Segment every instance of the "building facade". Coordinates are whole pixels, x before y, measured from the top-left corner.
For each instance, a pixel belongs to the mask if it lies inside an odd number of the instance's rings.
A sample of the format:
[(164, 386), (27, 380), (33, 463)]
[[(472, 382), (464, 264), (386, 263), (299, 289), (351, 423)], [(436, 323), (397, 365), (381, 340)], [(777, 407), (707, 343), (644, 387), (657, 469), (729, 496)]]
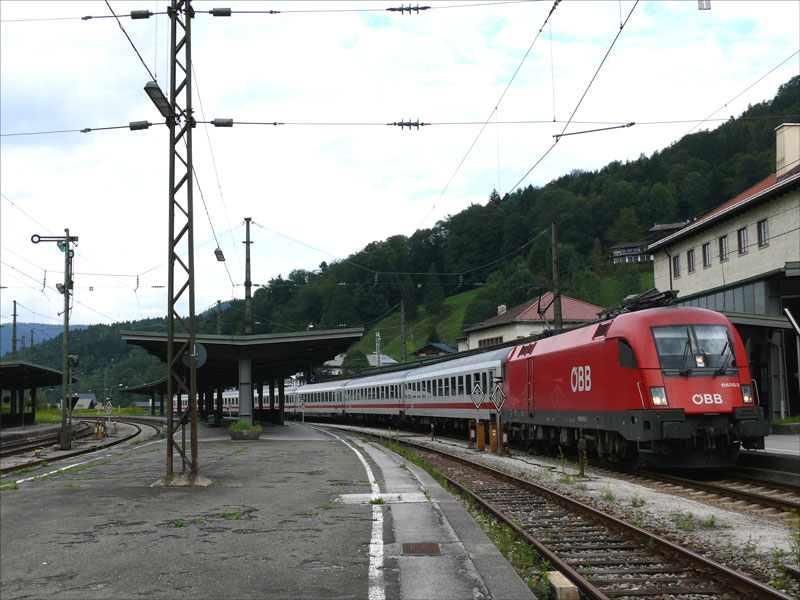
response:
[(752, 376), (756, 380), (765, 414), (773, 421), (800, 413), (800, 338), (786, 315), (787, 310), (797, 318), (800, 314), (800, 124), (786, 124), (777, 129), (776, 172), (707, 214), (648, 247), (653, 256), (655, 285), (659, 290), (677, 290), (678, 304), (706, 308), (726, 314), (736, 326), (746, 345)]

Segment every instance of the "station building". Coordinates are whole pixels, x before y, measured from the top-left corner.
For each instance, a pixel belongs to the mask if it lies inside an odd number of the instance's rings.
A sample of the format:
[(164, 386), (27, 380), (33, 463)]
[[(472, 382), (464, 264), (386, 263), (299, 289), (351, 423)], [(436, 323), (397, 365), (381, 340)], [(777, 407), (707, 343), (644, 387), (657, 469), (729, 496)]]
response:
[(772, 421), (800, 413), (800, 333), (794, 330), (788, 314), (800, 322), (800, 124), (784, 124), (776, 129), (776, 172), (681, 229), (649, 245), (646, 251), (653, 255), (655, 288), (676, 291), (678, 305), (706, 308), (724, 313), (734, 323), (746, 346), (752, 376), (756, 381), (765, 415)]

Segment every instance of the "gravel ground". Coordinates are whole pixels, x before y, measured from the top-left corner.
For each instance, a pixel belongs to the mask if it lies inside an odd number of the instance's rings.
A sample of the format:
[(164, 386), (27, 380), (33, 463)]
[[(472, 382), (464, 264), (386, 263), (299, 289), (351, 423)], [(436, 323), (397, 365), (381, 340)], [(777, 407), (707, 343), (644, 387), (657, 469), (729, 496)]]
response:
[[(589, 467), (584, 478), (578, 478), (577, 468), (558, 460), (516, 452), (510, 456), (498, 457), (487, 452), (480, 454), (453, 440), (430, 441), (430, 436), (401, 436), (406, 439), (428, 446), (444, 447), (451, 453), (479, 459), (482, 463), (518, 476), (530, 479), (619, 517), (766, 583), (792, 596), (800, 598), (800, 566), (797, 562), (800, 540), (797, 526), (784, 525), (762, 518), (658, 491), (643, 485), (595, 473)], [(374, 432), (385, 434), (385, 429)]]

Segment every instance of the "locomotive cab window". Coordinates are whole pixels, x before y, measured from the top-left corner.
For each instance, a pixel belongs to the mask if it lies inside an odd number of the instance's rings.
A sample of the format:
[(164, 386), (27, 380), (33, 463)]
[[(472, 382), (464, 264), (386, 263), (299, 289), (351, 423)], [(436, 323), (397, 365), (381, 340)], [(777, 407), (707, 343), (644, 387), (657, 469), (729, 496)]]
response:
[(711, 368), (724, 370), (730, 367), (736, 367), (735, 357), (732, 342), (728, 328), (723, 325), (695, 325), (660, 326), (652, 328), (653, 337), (662, 369), (678, 369), (683, 372), (689, 370), (701, 368)]

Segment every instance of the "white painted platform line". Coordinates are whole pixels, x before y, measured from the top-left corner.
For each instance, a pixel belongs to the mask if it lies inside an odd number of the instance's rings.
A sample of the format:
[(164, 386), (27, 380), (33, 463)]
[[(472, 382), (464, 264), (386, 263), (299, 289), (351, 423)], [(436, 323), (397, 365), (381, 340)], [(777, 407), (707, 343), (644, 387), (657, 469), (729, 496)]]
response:
[[(368, 596), (369, 600), (385, 600), (385, 585), (383, 575), (384, 550), (383, 539), (383, 514), (382, 505), (372, 505), (372, 521), (373, 521), (369, 554), (370, 558), (369, 571), (369, 589)], [(364, 467), (371, 487), (372, 499), (379, 498), (380, 490), (370, 466), (358, 449), (341, 437), (329, 431), (319, 430), (334, 437), (343, 443), (355, 453)]]

